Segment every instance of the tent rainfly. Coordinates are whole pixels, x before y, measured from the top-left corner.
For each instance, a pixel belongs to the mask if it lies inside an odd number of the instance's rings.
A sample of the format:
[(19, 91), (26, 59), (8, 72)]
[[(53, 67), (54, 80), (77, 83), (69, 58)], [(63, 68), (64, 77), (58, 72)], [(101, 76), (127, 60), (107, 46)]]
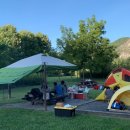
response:
[(108, 110), (111, 109), (112, 103), (116, 100), (118, 100), (124, 102), (125, 105), (130, 106), (130, 86), (127, 86), (123, 87), (116, 91), (112, 97), (108, 106)]
[[(115, 100), (119, 100), (125, 103), (125, 105), (130, 106), (130, 71), (124, 68), (119, 68), (117, 69), (112, 71), (110, 75), (108, 77), (105, 82), (105, 86), (109, 86), (112, 89), (114, 89), (115, 86), (118, 86), (120, 89), (117, 90), (113, 95), (108, 106), (108, 110), (111, 109), (112, 104), (114, 101)], [(105, 100), (105, 90), (95, 99), (98, 100)]]
[(14, 63), (8, 66), (1, 69), (0, 70), (0, 84), (9, 84), (14, 83), (19, 80), (25, 76), (26, 76), (32, 73), (37, 72), (41, 70), (43, 65), (46, 64), (46, 68), (49, 69), (58, 69), (67, 68), (71, 69), (72, 67), (72, 69), (76, 67), (76, 65), (70, 63), (60, 59), (49, 56), (46, 56), (40, 53), (40, 54), (35, 55), (27, 58), (25, 58)]
[[(115, 86), (119, 86), (121, 88), (125, 86), (130, 85), (130, 71), (124, 68), (119, 68), (114, 70), (113, 70), (106, 80), (104, 85), (107, 86), (108, 86), (112, 89), (114, 89)], [(105, 89), (97, 98), (96, 96), (96, 100), (105, 100)]]

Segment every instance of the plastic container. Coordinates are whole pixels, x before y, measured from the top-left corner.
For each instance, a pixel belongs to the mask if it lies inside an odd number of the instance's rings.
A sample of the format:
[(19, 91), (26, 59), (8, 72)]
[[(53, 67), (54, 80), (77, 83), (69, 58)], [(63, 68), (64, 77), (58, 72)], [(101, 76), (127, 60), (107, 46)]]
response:
[(75, 116), (75, 111), (76, 107), (70, 108), (58, 107), (54, 107), (55, 111), (55, 116), (64, 117), (71, 117)]

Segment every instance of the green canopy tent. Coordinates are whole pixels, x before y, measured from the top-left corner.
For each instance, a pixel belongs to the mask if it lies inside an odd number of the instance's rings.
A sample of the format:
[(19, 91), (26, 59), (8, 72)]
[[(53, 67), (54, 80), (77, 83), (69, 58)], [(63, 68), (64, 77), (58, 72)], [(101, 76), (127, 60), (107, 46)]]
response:
[[(44, 73), (41, 74), (45, 77), (41, 80), (45, 83), (43, 83), (45, 86), (46, 78), (46, 69), (60, 69), (67, 68), (72, 69), (76, 68), (76, 65), (70, 63), (60, 59), (49, 56), (46, 56), (40, 53), (40, 54), (35, 55), (27, 58), (25, 58), (14, 63), (8, 66), (1, 69), (0, 70), (0, 84), (8, 84), (8, 85), (16, 82), (24, 77), (33, 73), (36, 72), (40, 71)], [(9, 86), (9, 97), (11, 97), (11, 89)]]

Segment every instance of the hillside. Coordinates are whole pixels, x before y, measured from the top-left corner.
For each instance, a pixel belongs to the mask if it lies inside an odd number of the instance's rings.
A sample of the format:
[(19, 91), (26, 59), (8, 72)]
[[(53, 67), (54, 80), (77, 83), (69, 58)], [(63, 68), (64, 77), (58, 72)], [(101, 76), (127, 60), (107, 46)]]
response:
[(121, 38), (112, 43), (111, 44), (116, 47), (116, 51), (118, 52), (119, 56), (119, 58), (126, 59), (129, 57), (130, 57), (130, 38), (126, 37), (122, 38)]
[(123, 37), (125, 38), (121, 38), (111, 43), (113, 45), (116, 47), (117, 47), (124, 43), (128, 40), (130, 39), (129, 37)]

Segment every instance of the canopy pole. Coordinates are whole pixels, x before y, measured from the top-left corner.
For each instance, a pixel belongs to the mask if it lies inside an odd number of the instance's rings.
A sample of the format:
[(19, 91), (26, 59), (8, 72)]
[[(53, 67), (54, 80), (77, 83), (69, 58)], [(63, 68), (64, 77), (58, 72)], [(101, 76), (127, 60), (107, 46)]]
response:
[(47, 107), (46, 94), (47, 83), (46, 74), (46, 63), (44, 61), (44, 66), (42, 63), (42, 81), (43, 91), (44, 105), (44, 110), (47, 111)]
[(4, 93), (4, 86), (3, 89), (3, 100), (5, 96), (4, 97), (5, 93), (4, 95), (5, 91)]
[(9, 83), (8, 85), (8, 99), (12, 98), (11, 97), (11, 87)]

